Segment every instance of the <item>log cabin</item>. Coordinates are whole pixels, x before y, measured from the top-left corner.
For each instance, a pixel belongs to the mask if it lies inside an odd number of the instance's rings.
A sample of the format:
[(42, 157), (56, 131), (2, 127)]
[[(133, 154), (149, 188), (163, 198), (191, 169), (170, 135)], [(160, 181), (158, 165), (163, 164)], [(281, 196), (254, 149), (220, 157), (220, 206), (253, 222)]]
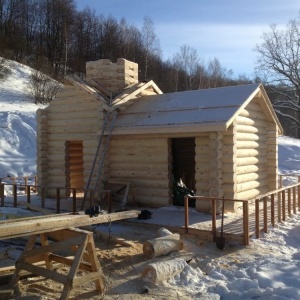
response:
[[(243, 85), (163, 94), (154, 81), (138, 82), (138, 64), (119, 58), (116, 63), (103, 59), (86, 63), (86, 78), (67, 77), (63, 88), (46, 108), (37, 110), (37, 167), (39, 184), (48, 187), (47, 197), (53, 196), (54, 187), (85, 189), (89, 181), (97, 183), (97, 188), (102, 190), (102, 182), (107, 181), (132, 182), (135, 199), (140, 206), (155, 207), (174, 205), (174, 186), (179, 181), (198, 195), (236, 199), (249, 199), (278, 188), (278, 151), (277, 138), (283, 131), (263, 85), (258, 83)], [(105, 139), (108, 146), (106, 150), (101, 145), (100, 152), (105, 153), (102, 164), (97, 160), (96, 168), (101, 174), (101, 185), (90, 172), (95, 165), (96, 150), (99, 145), (99, 139)], [(200, 211), (210, 211), (210, 204), (206, 201), (197, 201), (196, 209)], [(234, 212), (236, 208), (233, 202), (227, 202), (225, 210)]]

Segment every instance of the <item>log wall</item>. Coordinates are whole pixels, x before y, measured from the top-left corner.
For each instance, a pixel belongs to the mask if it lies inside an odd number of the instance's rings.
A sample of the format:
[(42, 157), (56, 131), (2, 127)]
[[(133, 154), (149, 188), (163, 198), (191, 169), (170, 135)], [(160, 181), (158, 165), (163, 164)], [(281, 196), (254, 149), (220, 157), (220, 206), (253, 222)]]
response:
[[(236, 171), (237, 167), (237, 159), (238, 151), (237, 142), (238, 144), (237, 137), (237, 126), (235, 120), (232, 125), (229, 127), (227, 131), (223, 133), (223, 154), (221, 158), (222, 162), (222, 189), (224, 197), (230, 199), (236, 199), (237, 179)], [(225, 203), (225, 211), (234, 211), (236, 203), (231, 201)]]
[[(274, 173), (277, 163), (277, 152), (276, 125), (268, 121), (268, 117), (269, 113), (264, 111), (263, 106), (259, 104), (259, 98), (256, 98), (250, 102), (244, 110), (242, 110), (236, 121), (236, 147), (237, 151), (236, 156), (236, 183), (234, 189), (235, 198), (247, 200), (276, 188), (270, 183), (277, 179)], [(271, 141), (270, 139), (270, 135), (274, 134), (271, 129), (274, 129), (275, 135)], [(272, 164), (273, 170), (269, 170)]]
[[(89, 175), (98, 141), (97, 134), (102, 126), (103, 114), (101, 106), (94, 96), (81, 91), (77, 88), (73, 86), (65, 86), (64, 90), (60, 93), (56, 97), (47, 108), (38, 112), (38, 138), (37, 142), (38, 152), (38, 175), (40, 184), (49, 187), (68, 187), (70, 184), (66, 171), (67, 164), (66, 147), (66, 142), (71, 141), (79, 141), (83, 143), (83, 155), (84, 169), (83, 173), (85, 181), (85, 185)], [(49, 189), (46, 196), (54, 197), (55, 189)]]
[(108, 160), (109, 161), (108, 168), (109, 172), (108, 176), (108, 180), (119, 181), (132, 181), (135, 199), (141, 205), (156, 207), (169, 205), (171, 200), (170, 189), (169, 167), (170, 163), (169, 161), (170, 157), (169, 152), (168, 138), (137, 138), (113, 137), (110, 144), (110, 148)]
[[(200, 136), (195, 138), (195, 142), (196, 146), (195, 153), (196, 172), (195, 176), (196, 192), (197, 195), (205, 196), (209, 196), (210, 192), (209, 181), (210, 183), (210, 173), (211, 167), (210, 162), (211, 156), (211, 152), (209, 148), (209, 137), (208, 132), (206, 135)], [(196, 201), (196, 209), (200, 211), (205, 211), (210, 210), (210, 204), (206, 201), (200, 202), (202, 201)]]

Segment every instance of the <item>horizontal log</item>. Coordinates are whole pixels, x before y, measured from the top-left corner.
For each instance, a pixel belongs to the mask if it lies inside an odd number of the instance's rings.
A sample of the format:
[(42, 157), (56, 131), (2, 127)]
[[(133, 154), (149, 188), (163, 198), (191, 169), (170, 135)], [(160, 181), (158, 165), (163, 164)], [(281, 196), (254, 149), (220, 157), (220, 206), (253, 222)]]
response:
[(260, 189), (255, 189), (249, 190), (242, 192), (236, 194), (237, 199), (245, 200), (249, 200), (254, 198), (260, 195), (264, 194), (268, 192), (268, 188), (264, 186), (265, 187), (258, 188)]
[(262, 133), (263, 134), (247, 133), (237, 133), (236, 135), (238, 142), (243, 141), (255, 141), (266, 142), (267, 140), (267, 135)]
[(54, 119), (56, 120), (49, 119), (47, 125), (48, 130), (49, 132), (49, 128), (58, 127), (62, 127), (81, 126), (92, 126), (98, 128), (102, 128), (101, 125), (103, 124), (99, 124), (99, 119), (98, 121), (96, 114), (95, 116), (91, 115), (86, 117), (87, 118), (82, 117), (76, 118), (71, 115), (70, 118), (64, 114), (62, 119)]
[(143, 196), (139, 195), (141, 196), (136, 197), (136, 199), (139, 205), (143, 205), (149, 207), (157, 207), (168, 206), (171, 202), (167, 194), (165, 197), (159, 197)]
[(266, 148), (260, 148), (256, 149), (238, 149), (236, 153), (237, 158), (238, 157), (242, 157), (265, 156), (267, 155), (267, 151)]
[(242, 166), (253, 165), (262, 164), (266, 164), (267, 162), (267, 157), (263, 157), (264, 156), (260, 157), (240, 157), (236, 159), (236, 163), (237, 167)]
[(53, 133), (50, 135), (48, 135), (48, 141), (57, 141), (76, 140), (80, 140), (84, 141), (89, 140), (93, 140), (97, 139), (97, 135), (94, 133), (89, 132), (87, 133), (64, 133), (60, 132), (62, 133)]
[[(52, 105), (48, 107), (47, 113), (49, 117), (53, 114), (62, 114), (65, 112), (71, 113), (72, 112), (86, 111), (95, 112), (99, 108), (99, 104), (98, 102), (92, 103), (90, 102), (88, 105), (88, 98), (84, 98), (83, 100), (82, 98), (82, 103), (79, 105), (72, 105), (72, 103), (64, 104), (55, 103), (55, 106), (53, 101), (52, 104)], [(83, 101), (86, 101), (85, 105), (83, 105)]]
[(135, 197), (139, 198), (141, 196), (158, 197), (164, 197), (169, 194), (169, 188), (157, 189), (159, 188), (140, 188), (136, 183), (134, 186), (134, 191)]
[(232, 184), (236, 183), (237, 178), (237, 174), (232, 170), (232, 172), (229, 172), (223, 173), (222, 180), (224, 184), (228, 183)]
[(259, 120), (267, 121), (267, 117), (266, 116), (263, 112), (259, 111), (257, 111), (253, 110), (248, 107), (244, 109), (240, 112), (240, 114), (238, 115), (245, 117), (251, 118)]
[(148, 257), (153, 258), (168, 254), (172, 252), (182, 250), (183, 248), (183, 243), (180, 239), (180, 235), (176, 233), (174, 234), (169, 235), (162, 237), (156, 238), (151, 240), (147, 240), (143, 245), (143, 254)]
[(112, 149), (115, 147), (119, 149), (127, 148), (125, 147), (132, 148), (139, 148), (141, 145), (145, 147), (150, 146), (148, 147), (159, 146), (165, 145), (163, 146), (167, 147), (168, 143), (168, 142), (166, 138), (158, 138), (154, 139), (152, 138), (148, 138), (140, 139), (142, 138), (136, 139), (131, 138), (129, 139), (122, 138), (116, 139), (117, 138), (112, 138), (111, 143), (111, 145), (110, 143)]
[(120, 155), (124, 156), (131, 155), (137, 156), (152, 155), (156, 154), (165, 155), (163, 156), (167, 155), (167, 148), (164, 146), (159, 147), (157, 146), (145, 146), (147, 147), (129, 148), (131, 149), (125, 148), (119, 148), (113, 147), (109, 149), (110, 155)]
[(119, 177), (128, 178), (128, 180), (132, 180), (136, 178), (143, 179), (141, 178), (145, 179), (150, 178), (148, 179), (154, 178), (152, 179), (168, 180), (169, 176), (168, 171), (162, 172), (164, 171), (141, 171), (129, 170), (125, 171), (119, 170), (111, 170), (110, 169), (109, 174), (111, 177), (116, 177), (121, 178)]
[(169, 162), (167, 155), (161, 156), (150, 155), (140, 156), (138, 157), (130, 155), (124, 156), (117, 155), (113, 156), (114, 155), (109, 155), (109, 158), (110, 162), (119, 163), (126, 161), (127, 163), (142, 164), (146, 165), (148, 163), (152, 163), (150, 164), (157, 162), (157, 163), (166, 164)]
[[(266, 166), (254, 165), (249, 165), (245, 166), (241, 166), (235, 168), (237, 169), (235, 170), (237, 175), (242, 174), (250, 173), (255, 172), (257, 172), (259, 170), (266, 170)], [(228, 164), (224, 164), (222, 169), (224, 173), (227, 172), (233, 172), (232, 165)]]
[(267, 125), (267, 122), (263, 120), (249, 118), (244, 116), (237, 116), (237, 125), (245, 125), (259, 127), (263, 128), (264, 131)]
[(124, 163), (120, 163), (110, 162), (108, 165), (109, 169), (114, 170), (119, 170), (126, 171), (131, 169), (134, 168), (134, 170), (139, 171), (166, 171), (168, 168), (169, 167), (165, 164), (157, 163), (141, 164), (131, 164), (126, 161), (122, 162)]
[(238, 193), (243, 192), (249, 190), (255, 189), (261, 187), (267, 187), (267, 180), (263, 179), (258, 179), (260, 180), (246, 182), (240, 183), (236, 185), (236, 192)]
[(237, 150), (240, 149), (253, 149), (260, 148), (260, 149), (268, 147), (266, 145), (266, 143), (264, 143), (257, 141), (240, 141), (236, 144)]
[(259, 172), (259, 171), (255, 173), (250, 173), (239, 175), (237, 175), (236, 182), (237, 183), (243, 183), (258, 180), (264, 179), (268, 177), (268, 173), (265, 171)]
[(91, 124), (82, 124), (84, 125), (70, 126), (63, 126), (65, 127), (59, 126), (48, 126), (48, 135), (55, 134), (64, 134), (66, 133), (70, 135), (72, 133), (77, 135), (81, 133), (85, 133), (97, 135), (98, 129), (99, 128), (97, 128)]
[(196, 147), (200, 146), (204, 146), (208, 145), (209, 141), (209, 138), (205, 136), (206, 137), (202, 136), (200, 137), (196, 137), (195, 140)]
[(133, 218), (137, 218), (141, 211), (133, 210), (115, 213), (107, 214), (100, 214), (92, 218), (88, 215), (83, 214), (73, 215), (75, 214), (65, 215), (55, 215), (32, 217), (31, 220), (24, 220), (20, 219), (13, 222), (8, 223), (5, 221), (0, 221), (0, 239), (14, 238), (22, 236), (37, 234), (45, 232), (50, 232), (58, 230), (65, 229), (72, 227), (80, 227), (95, 224), (106, 223), (114, 221)]

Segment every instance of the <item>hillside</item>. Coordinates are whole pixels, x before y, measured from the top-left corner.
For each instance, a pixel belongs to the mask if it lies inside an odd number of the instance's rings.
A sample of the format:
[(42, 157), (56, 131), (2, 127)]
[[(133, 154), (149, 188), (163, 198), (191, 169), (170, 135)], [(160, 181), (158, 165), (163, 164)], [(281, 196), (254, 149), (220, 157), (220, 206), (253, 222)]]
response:
[(36, 174), (36, 110), (40, 107), (33, 103), (34, 99), (30, 91), (30, 76), (33, 70), (29, 67), (7, 59), (6, 64), (9, 71), (5, 79), (0, 79), (0, 178), (11, 176), (23, 176)]

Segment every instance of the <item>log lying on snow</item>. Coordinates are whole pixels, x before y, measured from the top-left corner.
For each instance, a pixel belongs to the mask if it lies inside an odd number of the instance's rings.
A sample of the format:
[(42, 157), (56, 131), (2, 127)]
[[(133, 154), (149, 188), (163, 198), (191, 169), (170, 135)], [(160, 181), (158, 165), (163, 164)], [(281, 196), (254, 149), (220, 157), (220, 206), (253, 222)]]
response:
[(142, 277), (144, 281), (149, 282), (155, 284), (165, 281), (174, 276), (181, 273), (187, 264), (185, 260), (181, 258), (176, 258), (178, 259), (163, 260), (165, 261), (151, 263), (145, 266), (145, 267), (142, 273)]
[(148, 257), (153, 258), (163, 255), (169, 254), (170, 253), (174, 251), (178, 251), (183, 249), (183, 243), (180, 239), (180, 235), (178, 234), (171, 234), (164, 236), (151, 240), (146, 241), (143, 246), (143, 254)]

